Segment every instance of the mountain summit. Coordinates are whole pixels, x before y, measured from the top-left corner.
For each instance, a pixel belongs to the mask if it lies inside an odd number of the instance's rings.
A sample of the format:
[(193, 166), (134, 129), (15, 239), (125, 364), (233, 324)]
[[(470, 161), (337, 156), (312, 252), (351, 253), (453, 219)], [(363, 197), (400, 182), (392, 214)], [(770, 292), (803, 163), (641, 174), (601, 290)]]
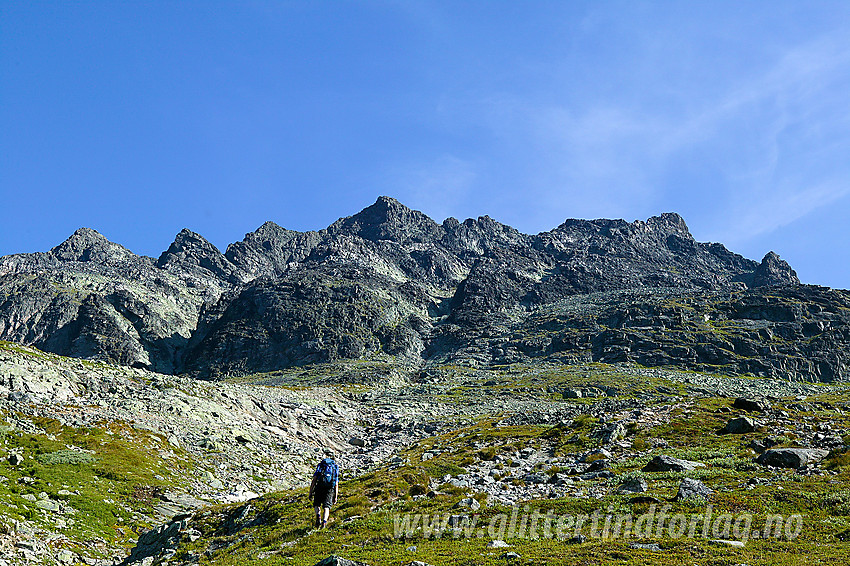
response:
[[(845, 351), (834, 347), (847, 341), (846, 293), (801, 285), (793, 269), (772, 251), (759, 263), (729, 251), (721, 244), (695, 242), (681, 216), (669, 212), (644, 221), (604, 220), (568, 220), (552, 230), (528, 236), (487, 216), (461, 221), (451, 218), (439, 223), (387, 196), (320, 231), (296, 232), (268, 222), (222, 252), (198, 234), (184, 228), (157, 260), (136, 255), (91, 229), (81, 229), (49, 252), (0, 257), (0, 338), (68, 355), (98, 359), (211, 378), (349, 358), (391, 357), (415, 366), (444, 363), (499, 364), (532, 358), (625, 362), (693, 368), (736, 374), (771, 375), (829, 381), (846, 378)], [(764, 336), (782, 336), (782, 341), (763, 348)]]

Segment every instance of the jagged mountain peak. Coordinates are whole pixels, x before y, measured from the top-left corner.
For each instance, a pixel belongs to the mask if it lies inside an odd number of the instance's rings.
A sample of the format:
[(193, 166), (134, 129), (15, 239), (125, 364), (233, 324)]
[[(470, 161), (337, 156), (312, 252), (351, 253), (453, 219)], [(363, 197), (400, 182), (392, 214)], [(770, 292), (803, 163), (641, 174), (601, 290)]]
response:
[(216, 247), (200, 234), (186, 228), (183, 228), (176, 236), (174, 241), (171, 246), (182, 248), (193, 246), (200, 246), (206, 248), (212, 248), (219, 251)]
[(266, 221), (259, 227), (255, 231), (247, 233), (241, 242), (235, 242), (229, 245), (225, 253), (229, 258), (232, 253), (237, 255), (247, 247), (252, 247), (261, 248), (269, 251), (276, 249), (301, 233), (301, 232), (290, 230), (279, 225), (272, 221)]
[(110, 263), (136, 255), (119, 244), (112, 242), (95, 230), (83, 227), (77, 230), (63, 242), (50, 250), (50, 254), (63, 261)]
[(424, 213), (409, 208), (392, 197), (381, 196), (373, 204), (352, 216), (340, 219), (328, 228), (328, 232), (333, 235), (344, 233), (356, 235), (370, 241), (391, 240), (399, 243), (431, 241), (438, 239), (443, 235), (442, 227)]
[(686, 238), (693, 239), (685, 220), (677, 213), (673, 212), (667, 212), (657, 216), (650, 217), (645, 223), (657, 229), (662, 230), (671, 234), (676, 234)]
[(185, 227), (181, 229), (176, 238), (180, 239), (181, 238), (199, 238), (204, 239), (199, 234)]
[(774, 251), (770, 251), (764, 257), (754, 272), (753, 287), (759, 287), (791, 283), (799, 283), (799, 279), (796, 273), (787, 262), (781, 259)]
[(246, 234), (245, 238), (257, 240), (267, 238), (287, 239), (298, 232), (283, 227), (272, 221), (265, 221), (258, 229), (253, 232)]
[[(645, 220), (568, 220), (552, 231), (527, 235), (486, 215), (460, 221), (450, 217), (441, 224), (391, 198), (381, 196), (372, 205), (319, 231), (296, 232), (269, 221), (228, 247), (225, 254), (201, 235), (184, 228), (158, 260), (137, 256), (91, 229), (82, 228), (50, 252), (0, 258), (0, 292), (11, 299), (0, 305), (0, 339), (11, 339), (59, 353), (138, 363), (163, 371), (186, 372), (209, 376), (273, 370), (278, 367), (383, 353), (419, 363), (471, 357), (504, 361), (579, 352), (594, 358), (609, 355), (592, 349), (597, 339), (606, 340), (609, 318), (601, 319), (595, 334), (574, 342), (565, 335), (545, 344), (516, 343), (509, 347), (479, 342), (480, 332), (508, 342), (523, 334), (528, 315), (590, 294), (616, 292), (717, 294), (759, 291), (754, 287), (798, 283), (795, 272), (773, 252), (759, 263), (730, 252), (720, 244), (696, 243), (680, 215), (668, 212)], [(675, 364), (718, 363), (709, 352), (682, 350)], [(817, 371), (827, 380), (843, 374), (838, 361), (824, 362)], [(739, 361), (736, 371), (772, 371)], [(634, 360), (668, 360), (664, 356), (648, 357), (636, 351)], [(794, 362), (790, 365), (808, 376), (817, 373)], [(687, 313), (671, 313), (674, 320), (687, 322)], [(655, 321), (647, 319), (638, 323), (650, 327)]]
[(548, 233), (555, 233), (559, 232), (574, 233), (583, 232), (589, 234), (600, 233), (609, 235), (624, 234), (635, 234), (646, 232), (647, 229), (664, 237), (672, 235), (678, 236), (689, 240), (694, 240), (682, 216), (676, 213), (669, 212), (656, 216), (652, 216), (645, 221), (639, 220), (629, 222), (623, 219), (568, 219)]
[(220, 251), (217, 247), (202, 236), (184, 227), (177, 235), (174, 241), (166, 251), (162, 253), (156, 263), (156, 267), (207, 281), (207, 286), (218, 287), (222, 280), (231, 284), (241, 282), (247, 279)]
[(157, 262), (157, 267), (162, 267), (176, 256), (180, 256), (184, 257), (194, 255), (222, 255), (219, 249), (199, 234), (184, 227), (176, 236), (175, 239), (166, 251), (162, 253)]
[(246, 234), (242, 241), (236, 242), (229, 245), (225, 253), (226, 258), (245, 272), (251, 278), (263, 276), (276, 276), (282, 274), (290, 264), (300, 261), (307, 257), (320, 238), (319, 233), (314, 231), (300, 232), (287, 229), (271, 221), (266, 221), (257, 230)]
[(444, 243), (451, 248), (471, 250), (481, 254), (495, 247), (507, 247), (530, 243), (530, 236), (526, 235), (512, 227), (501, 223), (484, 214), (476, 219), (469, 218), (461, 222), (452, 217), (446, 219), (442, 225), (445, 231)]

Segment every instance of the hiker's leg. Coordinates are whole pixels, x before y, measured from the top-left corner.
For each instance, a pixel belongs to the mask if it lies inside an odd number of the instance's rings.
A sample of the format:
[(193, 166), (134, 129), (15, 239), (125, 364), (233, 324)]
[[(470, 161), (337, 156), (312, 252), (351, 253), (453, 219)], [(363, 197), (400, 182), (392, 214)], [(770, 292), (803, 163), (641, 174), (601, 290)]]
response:
[(318, 529), (321, 525), (321, 519), (322, 507), (320, 506), (316, 506), (315, 509), (315, 517), (314, 526)]
[(328, 507), (324, 507), (323, 510), (323, 517), (322, 526), (326, 526), (327, 523), (329, 518), (330, 508)]

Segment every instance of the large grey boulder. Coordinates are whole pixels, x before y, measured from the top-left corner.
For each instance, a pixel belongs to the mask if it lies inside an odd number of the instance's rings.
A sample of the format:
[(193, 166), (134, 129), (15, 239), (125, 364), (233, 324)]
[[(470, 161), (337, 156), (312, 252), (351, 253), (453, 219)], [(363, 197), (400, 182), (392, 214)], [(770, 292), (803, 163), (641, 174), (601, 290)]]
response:
[(729, 420), (720, 433), (727, 434), (746, 434), (755, 431), (756, 425), (754, 421), (746, 416)]
[(186, 531), (189, 515), (178, 515), (173, 518), (171, 522), (154, 528), (142, 534), (139, 538), (135, 547), (131, 550), (131, 554), (121, 564), (126, 565), (136, 563), (149, 563), (152, 558), (160, 557), (176, 548), (179, 544), (182, 532)]
[(657, 455), (645, 465), (642, 471), (647, 472), (671, 472), (691, 471), (697, 468), (704, 467), (706, 464), (681, 459), (666, 455)]
[(777, 448), (768, 450), (755, 459), (756, 463), (766, 466), (795, 469), (804, 467), (810, 464), (816, 463), (824, 459), (830, 451), (819, 449), (791, 448)]

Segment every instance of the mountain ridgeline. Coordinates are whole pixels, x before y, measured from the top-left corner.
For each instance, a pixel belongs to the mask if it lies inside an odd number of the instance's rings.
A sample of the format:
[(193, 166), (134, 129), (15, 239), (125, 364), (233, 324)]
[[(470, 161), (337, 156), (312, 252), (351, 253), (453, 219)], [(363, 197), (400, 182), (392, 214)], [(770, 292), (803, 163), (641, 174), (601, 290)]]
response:
[(486, 366), (535, 360), (624, 362), (809, 381), (846, 381), (850, 334), (850, 292), (800, 284), (794, 270), (771, 251), (760, 263), (731, 252), (720, 244), (695, 242), (682, 218), (673, 213), (631, 223), (621, 220), (568, 220), (551, 231), (529, 236), (486, 216), (461, 222), (451, 217), (440, 224), (390, 198), (381, 197), (372, 205), (317, 232), (295, 232), (268, 222), (222, 253), (200, 235), (184, 229), (158, 259), (140, 256), (84, 227), (49, 252), (0, 257), (0, 338), (60, 354), (213, 379), (338, 360), (387, 357), (416, 366), (453, 363)]

